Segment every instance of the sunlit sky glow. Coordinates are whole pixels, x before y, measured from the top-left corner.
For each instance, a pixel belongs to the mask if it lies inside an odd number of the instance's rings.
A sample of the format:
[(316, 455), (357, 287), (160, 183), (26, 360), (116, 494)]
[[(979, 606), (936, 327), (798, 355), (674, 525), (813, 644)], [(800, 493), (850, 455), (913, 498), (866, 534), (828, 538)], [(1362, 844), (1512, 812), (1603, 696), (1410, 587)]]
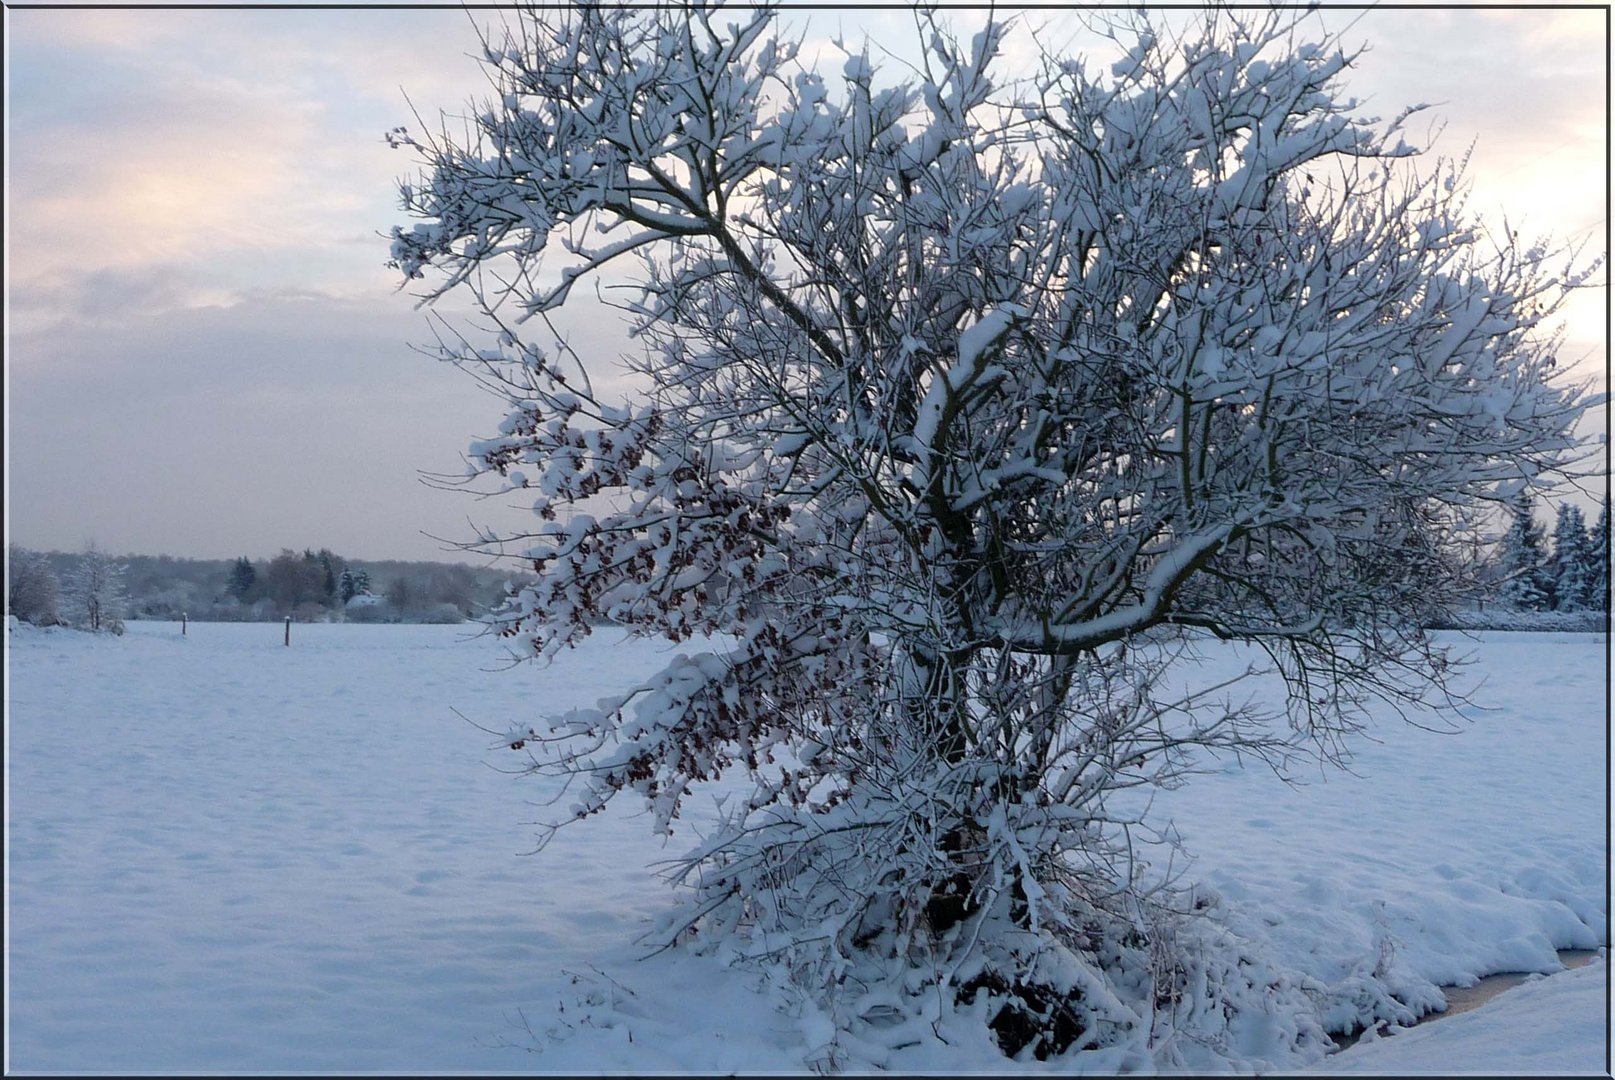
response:
[[(525, 517), (495, 500), (477, 501), (424, 485), (421, 473), (458, 473), (467, 443), (497, 426), (502, 407), (464, 375), (409, 348), (431, 338), (424, 316), (385, 265), (387, 229), (401, 222), (393, 185), (413, 164), (382, 141), (384, 130), (456, 108), (484, 91), (473, 27), (498, 13), (398, 8), (323, 10), (6, 10), (6, 217), (7, 537), (29, 547), (75, 550), (92, 537), (108, 551), (219, 557), (322, 545), (355, 558), (447, 558), (444, 540), (469, 540), (473, 524), (519, 529)], [(1324, 9), (1317, 17), (1349, 46), (1368, 45), (1347, 82), (1367, 113), (1389, 116), (1417, 101), (1446, 123), (1436, 152), (1461, 157), (1473, 140), (1471, 206), (1493, 224), (1585, 244), (1590, 259), (1607, 239), (1606, 10)], [(804, 53), (839, 63), (832, 38), (870, 39), (902, 56), (915, 31), (909, 11), (786, 11), (807, 37)], [(1567, 310), (1565, 359), (1602, 384), (1608, 356), (1604, 288), (1583, 293)], [(572, 322), (578, 348), (612, 365), (623, 346), (598, 309)], [(1042, 44), (1091, 41), (1068, 14), (1027, 12)], [(955, 11), (950, 18), (965, 33), (978, 28), (985, 12)], [(1021, 36), (1005, 72), (1034, 55), (1030, 35)], [(1586, 430), (1608, 430), (1602, 410)]]

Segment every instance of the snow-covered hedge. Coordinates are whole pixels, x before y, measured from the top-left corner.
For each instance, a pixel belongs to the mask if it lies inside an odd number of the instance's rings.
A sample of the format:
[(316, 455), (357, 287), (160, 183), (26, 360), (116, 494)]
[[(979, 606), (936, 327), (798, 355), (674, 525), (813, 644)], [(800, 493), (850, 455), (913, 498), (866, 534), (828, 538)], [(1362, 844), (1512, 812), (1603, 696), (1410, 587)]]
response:
[(1607, 632), (1609, 624), (1607, 613), (1599, 611), (1556, 612), (1552, 611), (1522, 611), (1498, 607), (1486, 610), (1448, 612), (1432, 622), (1430, 629), (1443, 630), (1497, 630), (1575, 632)]

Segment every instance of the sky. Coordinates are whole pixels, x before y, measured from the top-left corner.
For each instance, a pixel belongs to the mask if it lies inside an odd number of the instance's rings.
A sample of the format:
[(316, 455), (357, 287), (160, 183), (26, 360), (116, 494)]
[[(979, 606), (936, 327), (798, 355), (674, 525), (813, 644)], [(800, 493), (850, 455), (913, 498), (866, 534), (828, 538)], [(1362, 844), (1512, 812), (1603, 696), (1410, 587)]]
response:
[[(268, 556), (283, 548), (328, 547), (350, 558), (455, 559), (477, 526), (516, 531), (533, 520), (521, 509), (432, 485), (432, 474), (461, 475), (465, 447), (495, 430), (504, 409), (468, 376), (415, 350), (432, 338), (426, 315), (386, 263), (390, 226), (406, 223), (395, 188), (414, 163), (382, 139), (388, 129), (455, 110), (485, 90), (473, 24), (498, 18), (497, 12), (434, 9), (137, 10), (5, 9), (6, 538), (32, 547), (201, 557)], [(1602, 10), (1324, 9), (1317, 17), (1349, 46), (1368, 45), (1346, 83), (1365, 111), (1391, 117), (1405, 104), (1428, 103), (1445, 124), (1434, 152), (1457, 158), (1470, 149), (1471, 206), (1490, 221), (1603, 250), (1607, 237), (1606, 13)], [(914, 31), (908, 11), (824, 10), (783, 14), (804, 31), (809, 52), (835, 57), (831, 38), (869, 39), (901, 53)], [(1601, 385), (1608, 360), (1604, 288), (1583, 293), (1567, 308), (1564, 357)], [(612, 367), (625, 346), (613, 316), (583, 295), (567, 327), (581, 351)], [(1067, 15), (1027, 12), (1042, 44), (1086, 41)], [(983, 13), (960, 11), (951, 18), (969, 32)], [(1022, 36), (1010, 58), (1031, 56), (1031, 36)], [(1603, 410), (1586, 427), (1607, 432)]]

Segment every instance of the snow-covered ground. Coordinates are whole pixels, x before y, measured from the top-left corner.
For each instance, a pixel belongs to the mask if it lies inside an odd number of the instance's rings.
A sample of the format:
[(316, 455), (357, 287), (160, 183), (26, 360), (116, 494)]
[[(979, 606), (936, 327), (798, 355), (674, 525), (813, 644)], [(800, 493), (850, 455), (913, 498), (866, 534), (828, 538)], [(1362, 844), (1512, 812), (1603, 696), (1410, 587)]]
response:
[(1609, 977), (1606, 958), (1600, 958), (1587, 966), (1550, 977), (1537, 976), (1473, 1011), (1428, 1023), (1390, 1037), (1367, 1036), (1345, 1053), (1328, 1058), (1310, 1071), (1331, 1074), (1414, 1074), (1449, 1075), (1466, 1072), (1516, 1076), (1604, 1074), (1610, 1070), (1603, 1051), (1609, 1017), (1608, 999)]
[[(627, 803), (562, 834), (543, 854), (526, 858), (545, 785), (502, 773), (518, 756), (488, 749), (511, 718), (585, 705), (666, 661), (664, 648), (603, 632), (556, 667), (501, 670), (494, 645), (454, 626), (295, 626), (290, 649), (270, 624), (133, 624), (122, 639), (24, 629), (7, 635), (8, 1070), (13, 1071), (270, 1072), (797, 1071), (826, 1037), (818, 1022), (744, 972), (678, 953), (642, 960), (633, 939), (669, 899), (647, 866), (667, 853)], [(1354, 760), (1355, 774), (1316, 774), (1294, 789), (1263, 771), (1228, 766), (1156, 800), (1198, 858), (1187, 874), (1223, 898), (1214, 909), (1275, 961), (1335, 988), (1365, 985), (1375, 966), (1405, 1001), (1437, 1003), (1435, 987), (1502, 970), (1556, 971), (1555, 948), (1605, 946), (1607, 725), (1604, 710), (1605, 640), (1584, 634), (1477, 634), (1471, 646), (1488, 678), (1463, 734), (1442, 735), (1385, 718)], [(1606, 962), (1513, 989), (1482, 1009), (1351, 1048), (1323, 1070), (1605, 1072)], [(985, 1044), (913, 1046), (877, 1064), (909, 1071), (1000, 1072), (1006, 1063)], [(1060, 1063), (1028, 1063), (1025, 1071), (1062, 1071)]]

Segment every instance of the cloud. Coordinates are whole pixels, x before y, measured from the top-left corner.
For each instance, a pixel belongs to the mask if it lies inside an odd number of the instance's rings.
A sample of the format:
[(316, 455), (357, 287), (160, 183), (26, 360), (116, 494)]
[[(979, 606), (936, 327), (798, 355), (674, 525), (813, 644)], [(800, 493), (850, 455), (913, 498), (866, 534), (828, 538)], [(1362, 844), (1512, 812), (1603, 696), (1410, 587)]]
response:
[[(64, 297), (84, 295), (94, 274), (203, 266), (211, 289), (244, 289), (268, 283), (328, 285), (374, 277), (386, 255), (381, 234), (395, 216), (392, 180), (410, 163), (387, 149), (380, 135), (408, 111), (394, 83), (390, 107), (381, 104), (363, 72), (367, 64), (399, 64), (396, 76), (466, 67), (464, 57), (442, 57), (435, 68), (414, 66), (430, 45), (443, 53), (441, 34), (401, 32), (401, 21), (374, 22), (366, 36), (349, 12), (275, 13), (232, 11), (139, 12), (62, 10), (20, 13), (11, 52), (25, 59), (9, 77), (12, 130), (10, 242), (13, 301), (25, 318), (48, 319)], [(327, 19), (346, 29), (335, 41), (321, 35)], [(407, 21), (444, 12), (409, 12)]]
[(1431, 115), (1447, 122), (1438, 151), (1458, 157), (1475, 141), (1472, 170), (1481, 202), (1512, 205), (1517, 213), (1527, 210), (1579, 227), (1588, 207), (1602, 202), (1606, 70), (1602, 42), (1601, 12), (1505, 12), (1420, 9), (1366, 12), (1347, 34), (1347, 40), (1366, 39), (1370, 47), (1353, 68), (1348, 84), (1353, 93), (1373, 95), (1372, 107), (1388, 116), (1408, 104), (1429, 102)]
[(126, 82), (90, 81), (75, 112), (47, 125), (23, 124), (15, 135), (12, 177), (13, 243), (29, 276), (67, 273), (79, 267), (104, 268), (170, 260), (221, 248), (295, 242), (296, 222), (279, 223), (264, 210), (302, 183), (303, 166), (312, 159), (315, 104), (280, 94), (265, 94), (221, 75), (201, 80), (180, 72), (150, 70), (144, 66), (126, 73)]
[[(236, 294), (211, 284), (191, 266), (180, 262), (139, 267), (89, 268), (75, 274), (41, 278), (8, 287), (7, 297), (11, 308), (10, 332), (14, 342), (71, 325), (116, 324), (151, 312), (230, 304)], [(27, 352), (12, 355), (12, 364), (27, 366), (32, 358)]]

